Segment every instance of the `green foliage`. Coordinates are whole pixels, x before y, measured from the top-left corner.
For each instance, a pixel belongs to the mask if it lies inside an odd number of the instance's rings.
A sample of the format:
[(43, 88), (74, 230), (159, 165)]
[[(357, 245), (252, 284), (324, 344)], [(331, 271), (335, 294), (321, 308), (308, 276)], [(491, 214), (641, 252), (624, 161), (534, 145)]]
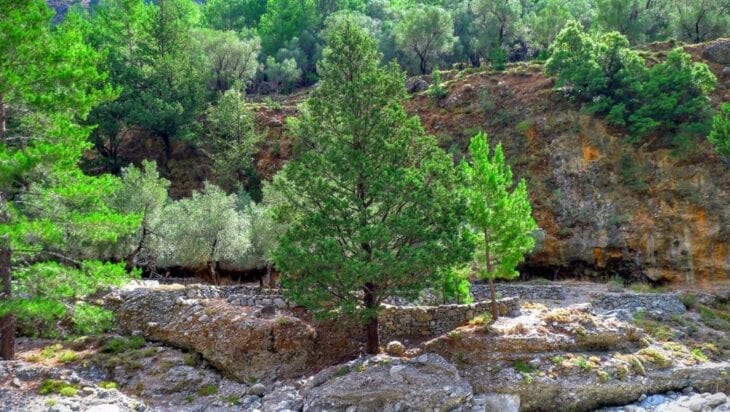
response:
[(107, 332), (113, 328), (115, 324), (115, 320), (113, 312), (100, 307), (84, 303), (77, 303), (74, 308), (73, 314), (71, 318), (73, 330), (76, 335), (97, 335)]
[(316, 11), (316, 3), (312, 0), (268, 0), (266, 4), (266, 12), (261, 16), (257, 30), (262, 39), (263, 49), (269, 56), (273, 56), (276, 52), (285, 47), (294, 38), (302, 39), (312, 34), (320, 19)]
[(434, 70), (432, 73), (432, 83), (428, 91), (429, 96), (433, 98), (434, 100), (438, 100), (443, 98), (447, 95), (448, 91), (443, 87), (441, 80), (441, 74), (439, 70)]
[(491, 50), (489, 57), (491, 66), (493, 70), (499, 71), (503, 71), (506, 69), (507, 57), (506, 53), (499, 47), (496, 47)]
[(69, 350), (65, 350), (58, 354), (58, 361), (62, 363), (70, 363), (75, 361), (78, 360), (78, 355), (76, 352)]
[(690, 353), (693, 358), (699, 362), (703, 363), (709, 361), (709, 359), (706, 354), (705, 354), (701, 348), (695, 348), (690, 351)]
[(267, 2), (259, 0), (207, 0), (204, 5), (202, 11), (204, 20), (207, 26), (213, 29), (225, 31), (229, 30), (238, 32), (247, 27), (255, 27), (259, 22), (260, 18), (266, 11)]
[(206, 70), (209, 74), (209, 87), (216, 92), (225, 92), (233, 87), (244, 88), (253, 80), (259, 68), (258, 56), (261, 49), (261, 40), (257, 37), (242, 39), (233, 31), (220, 32), (212, 30), (202, 30), (196, 33), (200, 38), (201, 48), (205, 53), (206, 60), (205, 65)]
[(40, 385), (37, 390), (40, 395), (59, 394), (70, 397), (75, 395), (79, 389), (75, 386), (63, 380), (47, 379), (42, 381)]
[(443, 268), (436, 273), (441, 278), (440, 282), (435, 282), (435, 286), (439, 286), (435, 291), (440, 293), (441, 297), (444, 302), (454, 302), (462, 304), (472, 303), (473, 299), (470, 289), (471, 283), (469, 279), (470, 269), (468, 266), (458, 267)]
[(132, 336), (128, 337), (115, 337), (110, 340), (102, 347), (101, 351), (104, 353), (108, 353), (117, 354), (132, 350), (139, 349), (143, 347), (146, 343), (145, 339), (140, 336)]
[(707, 138), (715, 147), (716, 151), (727, 159), (730, 159), (730, 103), (723, 103), (721, 106), (720, 111), (713, 117), (712, 128)]
[(273, 87), (275, 92), (283, 92), (287, 93), (291, 91), (295, 83), (301, 78), (302, 74), (301, 70), (297, 66), (297, 61), (293, 58), (287, 58), (280, 61), (269, 55), (266, 60), (264, 74), (267, 80)]
[(480, 133), (472, 138), (470, 145), (471, 162), (464, 161), (461, 166), (464, 174), (464, 184), (463, 193), (467, 200), (467, 212), (468, 220), (476, 234), (480, 239), (480, 246), (475, 257), (480, 264), (480, 275), (484, 278), (512, 278), (518, 275), (515, 269), (517, 265), (534, 246), (535, 240), (531, 232), (538, 228), (531, 214), (531, 208), (524, 179), (520, 180), (518, 184), (514, 184), (510, 167), (506, 165), (501, 145), (497, 145), (494, 150), (490, 150), (486, 133)]
[(586, 34), (580, 24), (572, 21), (562, 30), (551, 47), (551, 56), (546, 65), (546, 73), (557, 76), (556, 87), (570, 86), (573, 93), (590, 102), (590, 111), (607, 115), (608, 122), (627, 127), (638, 137), (661, 132), (690, 136), (704, 133), (710, 109), (708, 95), (715, 87), (716, 79), (704, 63), (692, 63), (689, 55), (679, 48), (671, 51), (666, 60), (647, 68), (643, 59), (634, 51), (630, 49), (628, 39), (617, 32)]
[(311, 309), (319, 316), (351, 314), (370, 320), (375, 319), (381, 302), (392, 295), (413, 297), (437, 278), (435, 270), (463, 261), (471, 253), (471, 245), (459, 230), (461, 220), (458, 194), (453, 193), (456, 179), (449, 157), (437, 146), (434, 138), (425, 134), (417, 119), (406, 115), (402, 105), (405, 95), (403, 74), (393, 65), (381, 67), (374, 41), (349, 19), (344, 19), (329, 30), (327, 47), (319, 67), (321, 83), (302, 108), (302, 116), (290, 125), (299, 149), (280, 173), (275, 176), (270, 192), (282, 201), (274, 206), (275, 219), (288, 225), (273, 255), (278, 268), (283, 272), (282, 283), (293, 300)]
[(433, 61), (443, 55), (449, 54), (455, 41), (453, 34), (453, 19), (450, 13), (442, 8), (437, 6), (421, 4), (417, 4), (404, 10), (400, 19), (394, 29), (395, 38), (397, 47), (405, 53), (413, 56), (418, 62), (418, 68), (422, 74), (428, 73), (433, 64)]
[(118, 384), (116, 382), (110, 381), (103, 381), (99, 383), (98, 386), (103, 389), (116, 389), (118, 388)]
[(199, 396), (210, 396), (218, 394), (219, 390), (217, 386), (216, 385), (208, 384), (209, 385), (204, 385), (199, 388), (197, 392)]
[(229, 90), (220, 96), (218, 104), (208, 109), (208, 125), (206, 137), (200, 144), (201, 148), (213, 162), (213, 168), (216, 175), (216, 181), (224, 188), (231, 190), (247, 176), (254, 174), (253, 162), (259, 143), (263, 140), (263, 136), (256, 131), (252, 112), (246, 107), (245, 94), (235, 90)]
[(525, 361), (523, 360), (515, 360), (512, 365), (514, 369), (521, 373), (526, 373), (528, 374), (536, 371), (537, 370)]

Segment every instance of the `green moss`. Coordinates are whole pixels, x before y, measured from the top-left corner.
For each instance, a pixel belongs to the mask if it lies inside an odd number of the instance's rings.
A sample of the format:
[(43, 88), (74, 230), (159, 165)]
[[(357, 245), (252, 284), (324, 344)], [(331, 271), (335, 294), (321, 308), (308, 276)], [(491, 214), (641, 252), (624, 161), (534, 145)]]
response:
[(558, 365), (562, 364), (565, 359), (563, 356), (557, 355), (552, 357), (551, 356), (550, 360), (553, 364)]
[(118, 384), (116, 382), (110, 381), (103, 381), (98, 384), (98, 385), (100, 388), (107, 389), (116, 389), (118, 388)]
[(655, 364), (661, 367), (667, 367), (671, 366), (672, 362), (663, 352), (655, 348), (644, 348), (637, 352), (637, 356), (644, 360)]
[(219, 390), (217, 386), (210, 384), (208, 385), (203, 385), (203, 386), (199, 388), (197, 392), (199, 396), (210, 396), (215, 395), (217, 394)]
[(41, 351), (40, 356), (44, 359), (50, 359), (56, 356), (56, 353), (63, 349), (63, 346), (60, 344), (55, 344), (44, 347)]
[(66, 396), (73, 396), (77, 393), (78, 389), (77, 385), (73, 385), (65, 381), (61, 380), (49, 379), (45, 379), (40, 385), (37, 390), (40, 395), (59, 394), (69, 393), (73, 390), (73, 395), (63, 395)]
[(602, 370), (597, 370), (596, 373), (600, 382), (605, 383), (609, 381), (610, 379), (610, 375), (607, 371), (600, 369)]
[(58, 360), (63, 363), (69, 363), (78, 360), (78, 354), (75, 352), (70, 350), (66, 350), (61, 352), (58, 356)]
[(513, 362), (512, 367), (516, 370), (521, 373), (526, 373), (528, 374), (533, 372), (537, 369), (533, 367), (523, 360), (517, 360)]
[(349, 372), (350, 374), (350, 369), (347, 367), (342, 367), (338, 369), (334, 374), (335, 377), (340, 377), (348, 374)]
[(709, 359), (702, 349), (698, 348), (695, 348), (690, 351), (690, 353), (694, 359), (698, 362), (702, 363), (710, 361), (709, 360)]
[(117, 337), (113, 338), (102, 347), (102, 352), (107, 353), (122, 353), (130, 350), (139, 349), (143, 347), (146, 343), (145, 339), (140, 336), (132, 336), (127, 338), (121, 337)]
[(231, 405), (241, 405), (241, 401), (240, 396), (236, 395), (229, 395), (224, 398), (225, 402), (226, 402)]
[(65, 386), (67, 387), (64, 387), (59, 390), (59, 394), (66, 397), (72, 397), (76, 395), (78, 393), (78, 389), (75, 388), (70, 386)]
[(183, 363), (188, 366), (199, 366), (202, 362), (202, 360), (199, 354), (195, 353), (188, 353), (183, 355)]

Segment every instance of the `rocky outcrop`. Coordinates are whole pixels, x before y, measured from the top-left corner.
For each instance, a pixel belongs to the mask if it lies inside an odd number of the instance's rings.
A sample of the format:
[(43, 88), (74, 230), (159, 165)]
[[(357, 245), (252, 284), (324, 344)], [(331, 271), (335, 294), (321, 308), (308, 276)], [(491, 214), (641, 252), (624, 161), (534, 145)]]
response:
[(423, 350), (439, 354), (456, 365), (461, 375), (470, 382), (475, 393), (494, 392), (519, 396), (521, 411), (587, 411), (603, 406), (630, 403), (640, 398), (642, 394), (677, 390), (691, 386), (701, 391), (730, 391), (730, 363), (695, 359), (685, 346), (674, 343), (658, 343), (647, 337), (632, 325), (612, 317), (592, 315), (588, 305), (554, 310), (540, 309), (523, 310), (524, 315), (513, 319), (504, 318), (487, 327), (463, 327), (426, 343)]
[(667, 319), (674, 315), (680, 315), (686, 313), (686, 308), (680, 299), (678, 294), (636, 293), (599, 293), (592, 296), (592, 305), (599, 310), (625, 310), (631, 313), (642, 311), (646, 312), (659, 319)]
[(702, 53), (702, 57), (712, 62), (724, 65), (730, 65), (730, 39), (717, 39), (707, 45)]
[[(127, 331), (139, 333), (148, 338), (198, 352), (213, 365), (228, 375), (241, 381), (264, 380), (300, 376), (318, 367), (326, 366), (343, 357), (350, 356), (359, 351), (359, 343), (352, 338), (351, 328), (335, 328), (328, 324), (312, 322), (306, 315), (288, 311), (274, 311), (270, 317), (261, 316), (261, 311), (255, 308), (232, 305), (221, 299), (188, 299), (187, 287), (178, 285), (150, 288), (144, 287), (122, 291), (106, 299), (113, 308), (120, 323)], [(320, 349), (327, 346), (326, 352)]]
[(381, 411), (385, 412), (406, 411), (452, 411), (467, 407), (472, 397), (472, 389), (470, 384), (460, 376), (456, 368), (440, 356), (433, 354), (424, 354), (414, 359), (404, 360), (387, 356), (379, 356), (344, 366), (328, 369), (315, 376), (302, 392), (304, 400), (303, 411)]

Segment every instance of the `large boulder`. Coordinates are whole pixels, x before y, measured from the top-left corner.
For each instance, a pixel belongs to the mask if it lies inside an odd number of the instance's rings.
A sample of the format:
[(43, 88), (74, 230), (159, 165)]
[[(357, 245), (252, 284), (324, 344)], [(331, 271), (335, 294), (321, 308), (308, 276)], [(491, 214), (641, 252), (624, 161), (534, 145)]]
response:
[(129, 332), (139, 333), (149, 339), (163, 342), (170, 345), (198, 352), (214, 366), (239, 381), (269, 380), (300, 376), (358, 352), (360, 343), (327, 324), (314, 323), (303, 314), (288, 310), (276, 310), (273, 316), (264, 317), (257, 308), (234, 305), (222, 299), (190, 299), (189, 287), (178, 285), (159, 287), (140, 287), (119, 292), (107, 297), (107, 301), (114, 309), (121, 326)]
[(399, 358), (384, 356), (378, 356), (346, 366), (324, 370), (302, 391), (304, 402), (304, 411), (429, 411), (452, 411), (470, 403), (472, 396), (472, 389), (470, 384), (460, 376), (455, 366), (435, 354), (425, 354), (413, 359), (404, 361)]
[(702, 57), (712, 62), (724, 65), (730, 65), (730, 39), (717, 39), (711, 43), (706, 47), (702, 53)]

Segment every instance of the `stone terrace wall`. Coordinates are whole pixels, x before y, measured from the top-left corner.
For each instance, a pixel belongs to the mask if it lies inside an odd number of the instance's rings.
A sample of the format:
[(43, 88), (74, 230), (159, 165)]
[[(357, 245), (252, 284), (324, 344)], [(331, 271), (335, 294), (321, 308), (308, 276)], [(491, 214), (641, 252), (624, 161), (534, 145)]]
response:
[[(566, 300), (565, 286), (555, 285), (536, 285), (532, 284), (528, 285), (522, 284), (496, 284), (495, 287), (497, 292), (501, 293), (502, 297), (517, 297), (524, 300)], [(486, 284), (473, 284), (471, 287), (471, 292), (475, 301), (490, 300), (490, 295), (489, 286)]]
[[(409, 306), (405, 307), (385, 305), (379, 319), (379, 332), (386, 340), (404, 337), (427, 337), (440, 335), (465, 324), (477, 315), (491, 311), (491, 303), (487, 301), (459, 305), (458, 304), (435, 306)], [(507, 316), (514, 316), (518, 314), (520, 309), (520, 302), (518, 298), (512, 297), (499, 300), (500, 315)]]

